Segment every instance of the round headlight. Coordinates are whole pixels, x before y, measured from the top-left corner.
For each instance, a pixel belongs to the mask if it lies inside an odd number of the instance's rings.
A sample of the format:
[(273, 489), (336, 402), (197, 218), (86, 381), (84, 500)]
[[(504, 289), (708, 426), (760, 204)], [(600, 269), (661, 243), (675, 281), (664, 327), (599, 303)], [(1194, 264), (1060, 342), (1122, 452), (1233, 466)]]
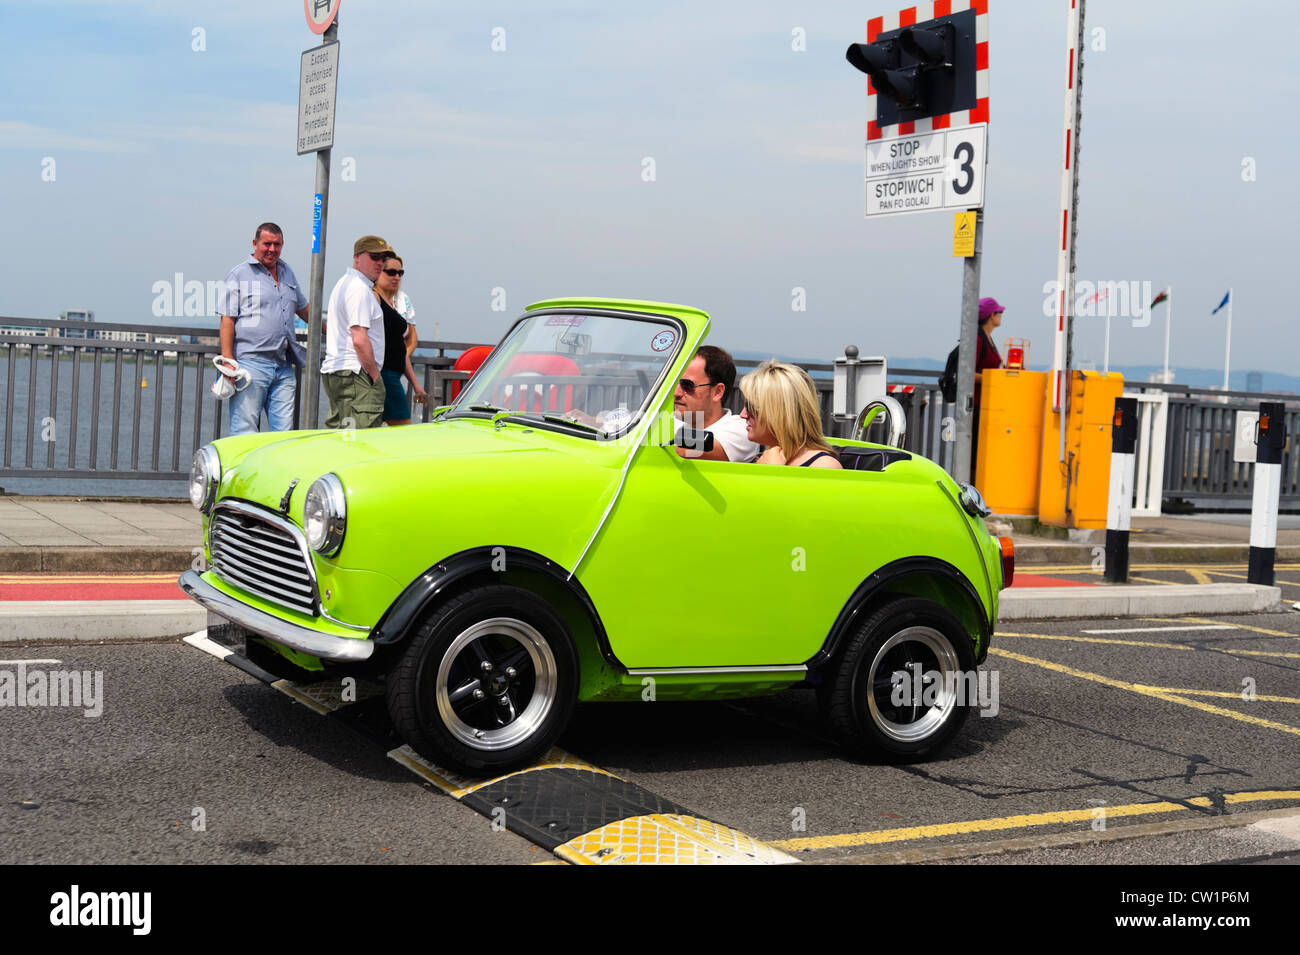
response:
[(203, 510), (211, 505), (215, 497), (221, 474), (220, 460), (216, 450), (210, 445), (205, 445), (197, 450), (194, 455), (189, 480), (189, 496), (194, 507)]
[(346, 528), (346, 502), (341, 482), (337, 475), (331, 473), (321, 477), (312, 483), (305, 497), (303, 527), (308, 544), (319, 553), (329, 556), (337, 552), (341, 546)]

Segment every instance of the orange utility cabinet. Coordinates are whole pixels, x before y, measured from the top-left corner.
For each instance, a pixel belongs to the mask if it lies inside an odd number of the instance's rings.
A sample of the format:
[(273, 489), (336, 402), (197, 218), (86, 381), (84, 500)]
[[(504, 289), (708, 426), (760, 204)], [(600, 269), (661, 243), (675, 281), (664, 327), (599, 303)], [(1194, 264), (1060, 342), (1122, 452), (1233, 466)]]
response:
[(975, 484), (988, 506), (1001, 515), (1037, 515), (1038, 507), (1045, 388), (1048, 375), (1044, 372), (1004, 369), (984, 369), (981, 383), (980, 420), (976, 459)]
[(1051, 525), (1078, 528), (1104, 528), (1106, 523), (1111, 451), (1111, 429), (1114, 413), (1114, 402), (1123, 392), (1122, 374), (1074, 370), (1071, 376), (1070, 410), (1067, 417), (1063, 460), (1060, 439), (1060, 413), (1052, 411), (1046, 386), (1043, 397), (1043, 435), (1038, 509), (1040, 522)]

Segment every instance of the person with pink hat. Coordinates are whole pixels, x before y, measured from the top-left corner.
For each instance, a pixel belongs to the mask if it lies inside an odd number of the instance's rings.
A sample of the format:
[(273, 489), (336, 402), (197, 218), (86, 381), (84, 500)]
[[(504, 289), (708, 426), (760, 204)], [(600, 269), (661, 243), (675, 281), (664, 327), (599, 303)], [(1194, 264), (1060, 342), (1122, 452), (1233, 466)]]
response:
[(972, 425), (971, 470), (971, 480), (974, 481), (979, 430), (982, 372), (986, 369), (1000, 369), (1003, 364), (1001, 356), (991, 337), (992, 331), (1000, 326), (1004, 309), (995, 298), (986, 297), (979, 300), (979, 333), (975, 369), (974, 398), (974, 411)]

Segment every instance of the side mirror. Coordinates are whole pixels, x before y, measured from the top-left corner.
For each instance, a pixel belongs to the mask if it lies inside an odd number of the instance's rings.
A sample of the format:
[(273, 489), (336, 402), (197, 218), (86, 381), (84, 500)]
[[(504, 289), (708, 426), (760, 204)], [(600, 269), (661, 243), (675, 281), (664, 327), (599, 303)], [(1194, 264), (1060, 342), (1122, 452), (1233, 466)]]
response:
[(673, 442), (674, 446), (686, 450), (686, 457), (699, 457), (713, 450), (714, 446), (714, 434), (710, 431), (683, 427), (676, 431)]

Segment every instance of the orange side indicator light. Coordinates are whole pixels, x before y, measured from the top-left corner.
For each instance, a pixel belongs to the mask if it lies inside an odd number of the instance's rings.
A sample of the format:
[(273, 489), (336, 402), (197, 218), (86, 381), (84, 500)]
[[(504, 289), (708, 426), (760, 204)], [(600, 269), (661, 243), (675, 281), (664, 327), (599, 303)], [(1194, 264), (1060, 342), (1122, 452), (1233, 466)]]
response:
[(1014, 577), (1015, 555), (1015, 546), (1012, 538), (1003, 536), (998, 538), (1001, 554), (1002, 578), (1002, 590), (1010, 587)]

